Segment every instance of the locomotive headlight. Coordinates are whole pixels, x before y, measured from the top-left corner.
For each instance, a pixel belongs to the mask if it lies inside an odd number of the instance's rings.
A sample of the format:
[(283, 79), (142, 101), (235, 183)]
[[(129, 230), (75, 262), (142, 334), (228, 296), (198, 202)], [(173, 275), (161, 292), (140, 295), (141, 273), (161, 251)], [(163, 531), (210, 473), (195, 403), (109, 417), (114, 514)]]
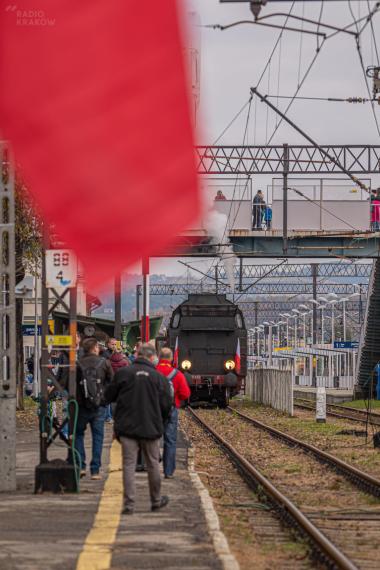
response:
[(191, 361), (186, 359), (184, 360), (183, 360), (181, 364), (181, 368), (186, 371), (190, 370), (192, 365)]
[(235, 364), (234, 360), (230, 359), (228, 359), (225, 363), (224, 365), (226, 370), (230, 371), (235, 369)]

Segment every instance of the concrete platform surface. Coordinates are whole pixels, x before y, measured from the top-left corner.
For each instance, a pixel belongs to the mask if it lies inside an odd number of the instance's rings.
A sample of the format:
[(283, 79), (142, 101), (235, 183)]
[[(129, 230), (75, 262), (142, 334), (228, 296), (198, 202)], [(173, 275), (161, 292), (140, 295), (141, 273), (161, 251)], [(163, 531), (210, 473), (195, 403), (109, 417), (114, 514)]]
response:
[[(353, 400), (353, 390), (344, 389), (340, 389), (326, 388), (326, 399), (327, 403), (338, 404), (347, 401)], [(315, 400), (316, 396), (317, 388), (309, 386), (295, 386), (293, 389), (294, 396), (295, 398)]]
[[(38, 461), (38, 435), (36, 431), (23, 429), (18, 431), (17, 464), (18, 489), (15, 493), (0, 494), (0, 570), (102, 570), (108, 568), (115, 570), (152, 569), (156, 570), (221, 569), (221, 563), (215, 553), (198, 493), (191, 482), (187, 466), (187, 449), (184, 440), (180, 438), (177, 458), (178, 464), (175, 479), (163, 480), (162, 492), (169, 495), (170, 502), (167, 508), (157, 513), (151, 513), (146, 473), (137, 473), (137, 504), (134, 516), (119, 516), (120, 509), (113, 506), (121, 504), (121, 472), (119, 444), (115, 442), (112, 447), (113, 463), (109, 472), (112, 427), (107, 426), (103, 459), (103, 481), (93, 481), (88, 477), (81, 480), (81, 490), (79, 494), (54, 495), (50, 494), (34, 495), (34, 469)], [(53, 449), (50, 458), (64, 455), (65, 449)]]

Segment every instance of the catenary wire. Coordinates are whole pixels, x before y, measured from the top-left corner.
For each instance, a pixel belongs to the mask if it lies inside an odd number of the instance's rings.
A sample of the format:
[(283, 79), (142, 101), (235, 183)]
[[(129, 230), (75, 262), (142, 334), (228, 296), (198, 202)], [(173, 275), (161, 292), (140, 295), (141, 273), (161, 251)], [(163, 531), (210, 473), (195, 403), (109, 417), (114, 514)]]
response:
[[(371, 94), (369, 86), (363, 59), (360, 43), (360, 32), (358, 24), (357, 25), (354, 14), (352, 8), (351, 4), (351, 0), (348, 0), (348, 4), (350, 12), (354, 20), (354, 25), (355, 25), (357, 30), (356, 43), (357, 51), (362, 71), (366, 86), (369, 98), (371, 99)], [(371, 103), (372, 112), (379, 137), (380, 135), (380, 128), (375, 109), (373, 100)]]

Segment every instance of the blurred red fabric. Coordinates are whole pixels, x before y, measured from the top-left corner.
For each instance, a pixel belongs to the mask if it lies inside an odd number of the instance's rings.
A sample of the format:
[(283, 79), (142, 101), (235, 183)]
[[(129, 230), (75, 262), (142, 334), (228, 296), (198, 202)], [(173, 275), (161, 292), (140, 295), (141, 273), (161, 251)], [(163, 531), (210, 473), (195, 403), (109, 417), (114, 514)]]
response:
[(32, 10), (30, 1), (0, 4), (0, 132), (2, 137), (11, 140), (16, 157), (29, 188), (49, 223), (54, 223), (66, 246), (74, 248), (85, 268), (89, 285), (98, 285), (143, 257), (164, 251), (174, 236), (200, 213), (189, 99), (179, 25), (179, 9), (176, 0), (84, 0), (74, 3), (63, 0), (38, 0)]

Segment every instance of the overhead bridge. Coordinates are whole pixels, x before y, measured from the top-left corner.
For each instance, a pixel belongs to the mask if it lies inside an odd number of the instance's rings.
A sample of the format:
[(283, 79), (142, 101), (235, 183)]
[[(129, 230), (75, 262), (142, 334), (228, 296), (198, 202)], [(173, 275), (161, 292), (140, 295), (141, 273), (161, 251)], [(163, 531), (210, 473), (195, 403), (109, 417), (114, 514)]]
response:
[[(213, 210), (226, 218), (226, 227), (222, 237), (215, 235), (205, 219), (198, 220), (178, 237), (166, 255), (197, 256), (219, 256), (223, 245), (229, 244), (237, 257), (268, 258), (342, 258), (348, 259), (375, 258), (380, 257), (380, 232), (370, 227), (370, 213), (369, 190), (372, 181), (365, 176), (380, 173), (380, 145), (336, 145), (322, 146), (285, 144), (274, 146), (196, 146), (197, 169), (203, 183), (213, 180), (212, 188), (217, 191), (218, 185), (214, 180), (230, 180), (233, 187), (232, 196), (214, 200)], [(252, 229), (252, 199), (250, 186), (251, 178), (260, 175), (281, 175), (283, 179), (274, 178), (272, 184), (272, 224), (264, 230)], [(316, 183), (316, 177), (329, 176), (328, 182), (320, 185)], [(345, 190), (338, 182), (344, 174)], [(236, 191), (238, 182), (239, 196)]]
[[(226, 235), (234, 253), (237, 257), (250, 258), (317, 258), (374, 259), (380, 257), (380, 232), (353, 232), (316, 231), (288, 232), (287, 248), (284, 252), (282, 232), (277, 230), (261, 231), (239, 230), (230, 230)], [(193, 230), (184, 233), (176, 238), (175, 243), (165, 252), (165, 256), (204, 257), (221, 256), (221, 246), (225, 248), (225, 243), (219, 244), (204, 230)]]

